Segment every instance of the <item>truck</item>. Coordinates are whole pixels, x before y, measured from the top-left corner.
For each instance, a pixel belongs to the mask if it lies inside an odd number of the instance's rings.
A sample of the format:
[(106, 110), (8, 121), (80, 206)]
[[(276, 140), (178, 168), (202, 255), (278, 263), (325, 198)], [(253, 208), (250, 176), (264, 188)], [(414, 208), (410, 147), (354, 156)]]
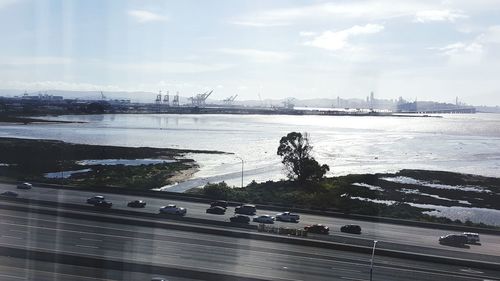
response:
[(300, 220), (300, 216), (297, 214), (296, 214), (289, 212), (283, 212), (275, 215), (275, 217), (277, 221), (292, 222), (297, 222)]

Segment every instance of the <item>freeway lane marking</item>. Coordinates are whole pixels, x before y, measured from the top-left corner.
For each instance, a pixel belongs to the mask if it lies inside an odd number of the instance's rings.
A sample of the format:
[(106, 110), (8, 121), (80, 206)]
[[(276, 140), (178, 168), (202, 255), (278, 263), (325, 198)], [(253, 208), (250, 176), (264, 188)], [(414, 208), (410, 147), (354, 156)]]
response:
[[(82, 279), (96, 280), (105, 281), (113, 281), (115, 280), (108, 279), (104, 279), (91, 277), (71, 275), (72, 274), (59, 273), (51, 271), (39, 270), (28, 269), (23, 267), (24, 268), (21, 268), (13, 266), (12, 267), (6, 266), (0, 266), (1, 270), (0, 271), (2, 271), (13, 268), (24, 270), (26, 270), (30, 272), (34, 272), (47, 273), (51, 275), (63, 276), (76, 277)], [(26, 280), (24, 277), (20, 277), (9, 275), (4, 274), (0, 274), (0, 276), (4, 276), (8, 277), (17, 278), (21, 279)], [(53, 279), (56, 280), (60, 280), (57, 278)]]
[(353, 272), (358, 273), (362, 273), (364, 272), (360, 270), (356, 270), (348, 269), (340, 268), (332, 267), (331, 269), (335, 270), (336, 271), (342, 271)]
[(12, 232), (27, 233), (27, 231), (21, 230), (16, 230), (10, 229), (8, 230)]
[(15, 275), (0, 274), (0, 276), (5, 277), (11, 278), (15, 278), (25, 280), (25, 279), (24, 277), (14, 276)]
[(483, 274), (484, 272), (471, 269), (472, 268), (468, 268), (464, 269), (459, 269), (464, 272), (471, 273)]
[(24, 239), (21, 237), (11, 236), (7, 235), (2, 235), (2, 237), (16, 239)]
[(369, 280), (363, 279), (354, 278), (346, 277), (341, 277), (341, 279), (349, 280), (362, 281), (367, 281)]
[(79, 239), (81, 240), (88, 241), (103, 242), (103, 240), (98, 239), (86, 238), (80, 237)]
[(90, 248), (97, 249), (100, 247), (95, 246), (85, 245), (75, 244), (75, 246), (79, 247)]

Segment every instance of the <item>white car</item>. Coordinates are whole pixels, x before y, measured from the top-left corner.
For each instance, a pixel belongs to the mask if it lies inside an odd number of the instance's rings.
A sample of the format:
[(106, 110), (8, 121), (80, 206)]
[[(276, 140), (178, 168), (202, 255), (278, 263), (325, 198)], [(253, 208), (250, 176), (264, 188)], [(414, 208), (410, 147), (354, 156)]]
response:
[(256, 216), (253, 218), (253, 222), (264, 223), (269, 224), (273, 224), (275, 219), (274, 217), (267, 215), (259, 215), (261, 216)]
[(300, 216), (297, 214), (292, 213), (288, 212), (284, 212), (276, 215), (276, 220), (278, 221), (293, 222), (297, 222), (300, 220)]
[(160, 210), (159, 210), (161, 214), (168, 214), (184, 216), (185, 215), (187, 211), (185, 208), (179, 207), (173, 204), (169, 204), (160, 208)]
[(90, 204), (95, 204), (101, 201), (104, 201), (105, 200), (104, 196), (96, 195), (98, 196), (91, 197), (87, 199), (87, 203)]
[(26, 182), (22, 183), (21, 183), (17, 185), (17, 188), (20, 189), (30, 189), (34, 186), (30, 183)]

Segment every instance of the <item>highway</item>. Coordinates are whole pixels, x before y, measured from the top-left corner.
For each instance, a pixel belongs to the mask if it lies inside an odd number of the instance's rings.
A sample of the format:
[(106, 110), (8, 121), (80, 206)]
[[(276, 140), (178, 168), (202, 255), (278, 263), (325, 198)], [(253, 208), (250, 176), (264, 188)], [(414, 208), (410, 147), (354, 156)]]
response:
[[(370, 246), (374, 240), (381, 241), (379, 245), (398, 244), (394, 246), (401, 250), (414, 251), (420, 251), (423, 246), (429, 253), (436, 254), (436, 250), (441, 255), (460, 257), (471, 255), (490, 255), (487, 257), (481, 258), (489, 261), (500, 262), (500, 235), (493, 235), (481, 234), (481, 245), (472, 245), (468, 248), (462, 248), (440, 245), (437, 241), (438, 237), (450, 233), (460, 233), (456, 231), (433, 229), (385, 223), (370, 222), (305, 214), (301, 214), (301, 221), (297, 223), (275, 222), (276, 226), (296, 227), (300, 228), (308, 224), (322, 223), (330, 227), (330, 234), (327, 239), (337, 242)], [(124, 195), (100, 193), (113, 203), (113, 209), (126, 209), (140, 212), (157, 213), (160, 207), (170, 203), (187, 208), (187, 217), (226, 221), (233, 215), (234, 208), (230, 207), (225, 215), (205, 214), (207, 204), (184, 201), (159, 199), (155, 198), (141, 198), (128, 195)], [(8, 190), (17, 192), (21, 198), (26, 198), (86, 205), (86, 199), (98, 194), (92, 192), (36, 187), (30, 190), (18, 190), (15, 185), (0, 183), (0, 192)], [(348, 234), (340, 232), (340, 225), (355, 223), (362, 226), (362, 235)], [(126, 206), (127, 202), (135, 199), (143, 199), (148, 203), (145, 209), (134, 209)], [(277, 211), (258, 210), (257, 214), (266, 214), (275, 215)]]
[[(117, 224), (8, 210), (0, 210), (0, 246), (23, 248), (81, 256), (94, 256), (113, 261), (123, 260), (139, 263), (182, 269), (190, 268), (198, 271), (215, 272), (229, 276), (227, 280), (233, 280), (232, 276), (257, 278), (259, 280), (368, 280), (370, 255), (364, 254), (248, 239), (228, 237), (150, 227)], [(452, 280), (500, 280), (500, 271), (486, 270), (377, 256), (375, 256), (374, 276), (373, 280), (441, 280), (445, 278)], [(0, 270), (4, 276), (0, 275), (1, 280), (48, 280), (60, 271), (61, 280), (150, 280), (151, 276), (157, 276), (156, 272), (138, 272), (136, 276), (125, 268), (121, 271), (105, 270), (95, 271), (78, 268), (72, 275), (78, 275), (80, 279), (64, 276), (66, 265), (62, 266), (56, 262), (45, 266), (45, 271), (34, 265), (39, 263), (31, 260), (19, 260), (15, 259), (3, 257), (0, 263), (5, 270)], [(25, 274), (40, 274), (40, 279), (22, 279)]]
[(151, 273), (133, 272), (125, 270), (113, 270), (98, 268), (94, 268), (83, 266), (67, 265), (58, 263), (56, 264), (49, 262), (37, 261), (33, 260), (27, 261), (24, 259), (0, 256), (0, 281), (18, 281), (25, 280), (48, 281), (98, 281), (102, 280), (109, 281), (128, 280), (133, 281), (146, 280), (148, 281), (155, 277), (161, 277), (171, 281), (198, 281), (201, 279), (194, 279), (155, 274)]

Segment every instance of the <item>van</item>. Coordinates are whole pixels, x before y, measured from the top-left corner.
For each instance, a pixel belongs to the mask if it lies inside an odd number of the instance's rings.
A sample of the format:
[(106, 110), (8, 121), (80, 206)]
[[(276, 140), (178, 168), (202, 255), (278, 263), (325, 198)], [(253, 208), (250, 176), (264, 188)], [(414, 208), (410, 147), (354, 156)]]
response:
[(465, 235), (467, 238), (467, 244), (479, 244), (480, 242), (479, 234), (477, 233), (468, 232), (464, 232), (463, 235)]

